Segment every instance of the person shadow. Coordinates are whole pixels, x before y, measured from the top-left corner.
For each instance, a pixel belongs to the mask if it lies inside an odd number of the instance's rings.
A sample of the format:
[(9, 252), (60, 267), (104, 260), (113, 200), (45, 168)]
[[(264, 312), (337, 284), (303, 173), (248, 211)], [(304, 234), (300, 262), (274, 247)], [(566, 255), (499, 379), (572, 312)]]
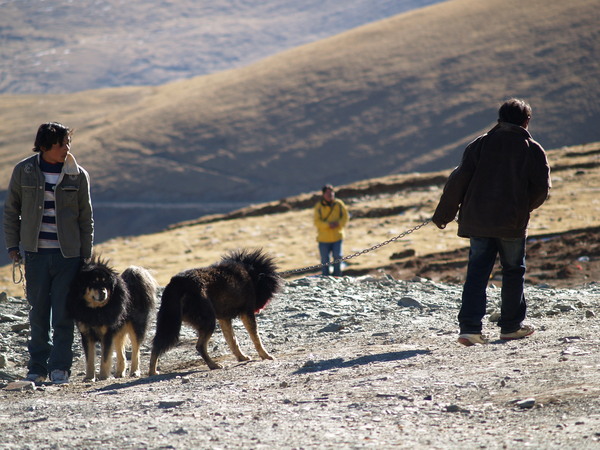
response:
[(380, 362), (388, 362), (405, 360), (417, 356), (430, 354), (431, 350), (412, 350), (406, 351), (389, 352), (371, 355), (365, 355), (354, 359), (346, 360), (343, 358), (335, 358), (327, 360), (317, 361), (309, 360), (299, 369), (294, 372), (294, 374), (301, 374), (319, 372), (343, 368), (355, 367)]

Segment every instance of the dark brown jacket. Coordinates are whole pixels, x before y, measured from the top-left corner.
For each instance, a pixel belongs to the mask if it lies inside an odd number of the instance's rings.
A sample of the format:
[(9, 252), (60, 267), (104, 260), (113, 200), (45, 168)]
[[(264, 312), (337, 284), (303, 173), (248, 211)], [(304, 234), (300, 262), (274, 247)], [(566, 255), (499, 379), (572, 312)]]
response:
[(465, 150), (461, 163), (451, 174), (448, 179), (432, 220), (437, 226), (443, 226), (453, 220), (459, 210), (458, 224), (458, 235), (462, 237), (483, 237), (516, 238), (525, 237), (531, 211), (543, 204), (547, 197), (551, 186), (550, 170), (544, 150), (531, 136), (526, 129), (516, 125), (501, 122), (491, 130), (470, 143)]

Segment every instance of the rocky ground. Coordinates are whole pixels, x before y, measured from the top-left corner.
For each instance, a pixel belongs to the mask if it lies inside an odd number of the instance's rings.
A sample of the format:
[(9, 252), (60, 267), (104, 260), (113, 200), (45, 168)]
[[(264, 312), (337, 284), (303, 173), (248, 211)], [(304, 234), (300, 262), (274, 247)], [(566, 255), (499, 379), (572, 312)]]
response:
[[(600, 368), (599, 343), (600, 285), (592, 283), (575, 287), (528, 286), (529, 321), (538, 328), (535, 334), (521, 341), (505, 342), (498, 340), (498, 329), (492, 321), (501, 290), (492, 284), (489, 289), (489, 314), (484, 328), (492, 340), (489, 345), (466, 348), (456, 343), (456, 322), (461, 286), (416, 278), (406, 282), (383, 274), (336, 278), (306, 277), (290, 281), (258, 318), (264, 344), (276, 360), (238, 363), (229, 353), (219, 330), (211, 340), (211, 352), (226, 368), (210, 372), (193, 349), (194, 334), (184, 326), (181, 344), (160, 359), (161, 374), (153, 377), (114, 379), (92, 383), (83, 381), (84, 364), (79, 345), (71, 383), (62, 387), (46, 385), (31, 389), (10, 390), (13, 381), (24, 374), (27, 332), (26, 305), (20, 297), (4, 297), (0, 302), (0, 351), (3, 360), (0, 420), (1, 448), (432, 448), (438, 449), (467, 448), (600, 448)], [(240, 323), (234, 324), (243, 349), (257, 357)], [(147, 342), (142, 361), (146, 368), (149, 356)]]

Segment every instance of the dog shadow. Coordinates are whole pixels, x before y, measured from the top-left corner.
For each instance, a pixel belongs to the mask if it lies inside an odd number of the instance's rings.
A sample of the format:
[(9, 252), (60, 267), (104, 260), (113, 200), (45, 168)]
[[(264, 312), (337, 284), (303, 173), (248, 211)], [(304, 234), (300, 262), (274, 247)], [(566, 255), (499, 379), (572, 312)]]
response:
[(141, 386), (155, 383), (179, 378), (183, 378), (202, 371), (193, 370), (192, 371), (178, 372), (173, 372), (145, 377), (135, 378), (130, 379), (127, 381), (116, 381), (119, 380), (125, 380), (125, 378), (115, 379), (115, 382), (108, 385), (97, 388), (96, 391), (101, 394), (113, 394), (118, 390)]
[(320, 361), (315, 361), (309, 360), (299, 369), (292, 374), (300, 374), (311, 373), (343, 368), (355, 367), (377, 362), (388, 362), (405, 360), (417, 356), (430, 354), (431, 350), (414, 350), (410, 351), (388, 352), (379, 354), (362, 356), (356, 359), (346, 360), (342, 358), (337, 358)]

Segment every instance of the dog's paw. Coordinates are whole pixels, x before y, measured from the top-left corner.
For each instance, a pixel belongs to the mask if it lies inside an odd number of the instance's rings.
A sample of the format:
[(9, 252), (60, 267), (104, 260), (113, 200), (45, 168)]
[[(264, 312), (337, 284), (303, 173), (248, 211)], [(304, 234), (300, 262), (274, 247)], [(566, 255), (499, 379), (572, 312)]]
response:
[(157, 370), (150, 370), (148, 374), (148, 376), (153, 376), (158, 375), (161, 373)]
[(208, 363), (209, 368), (212, 370), (218, 369), (222, 369), (223, 367), (224, 366), (220, 364), (215, 362), (210, 362), (212, 363)]
[(83, 380), (83, 381), (90, 382), (95, 382), (96, 380), (96, 379), (95, 375), (91, 376), (88, 376), (86, 375)]
[(138, 370), (130, 373), (130, 377), (139, 378), (141, 376), (141, 372), (142, 371)]
[(115, 374), (115, 378), (123, 378), (125, 376), (125, 372), (124, 370), (122, 371), (116, 372)]
[(270, 360), (274, 360), (275, 358), (271, 355), (270, 354), (265, 352), (265, 353), (260, 355), (260, 356), (263, 360), (267, 359)]
[(237, 360), (241, 362), (244, 361), (250, 361), (251, 359), (252, 358), (248, 356), (243, 354), (241, 354), (237, 356)]

